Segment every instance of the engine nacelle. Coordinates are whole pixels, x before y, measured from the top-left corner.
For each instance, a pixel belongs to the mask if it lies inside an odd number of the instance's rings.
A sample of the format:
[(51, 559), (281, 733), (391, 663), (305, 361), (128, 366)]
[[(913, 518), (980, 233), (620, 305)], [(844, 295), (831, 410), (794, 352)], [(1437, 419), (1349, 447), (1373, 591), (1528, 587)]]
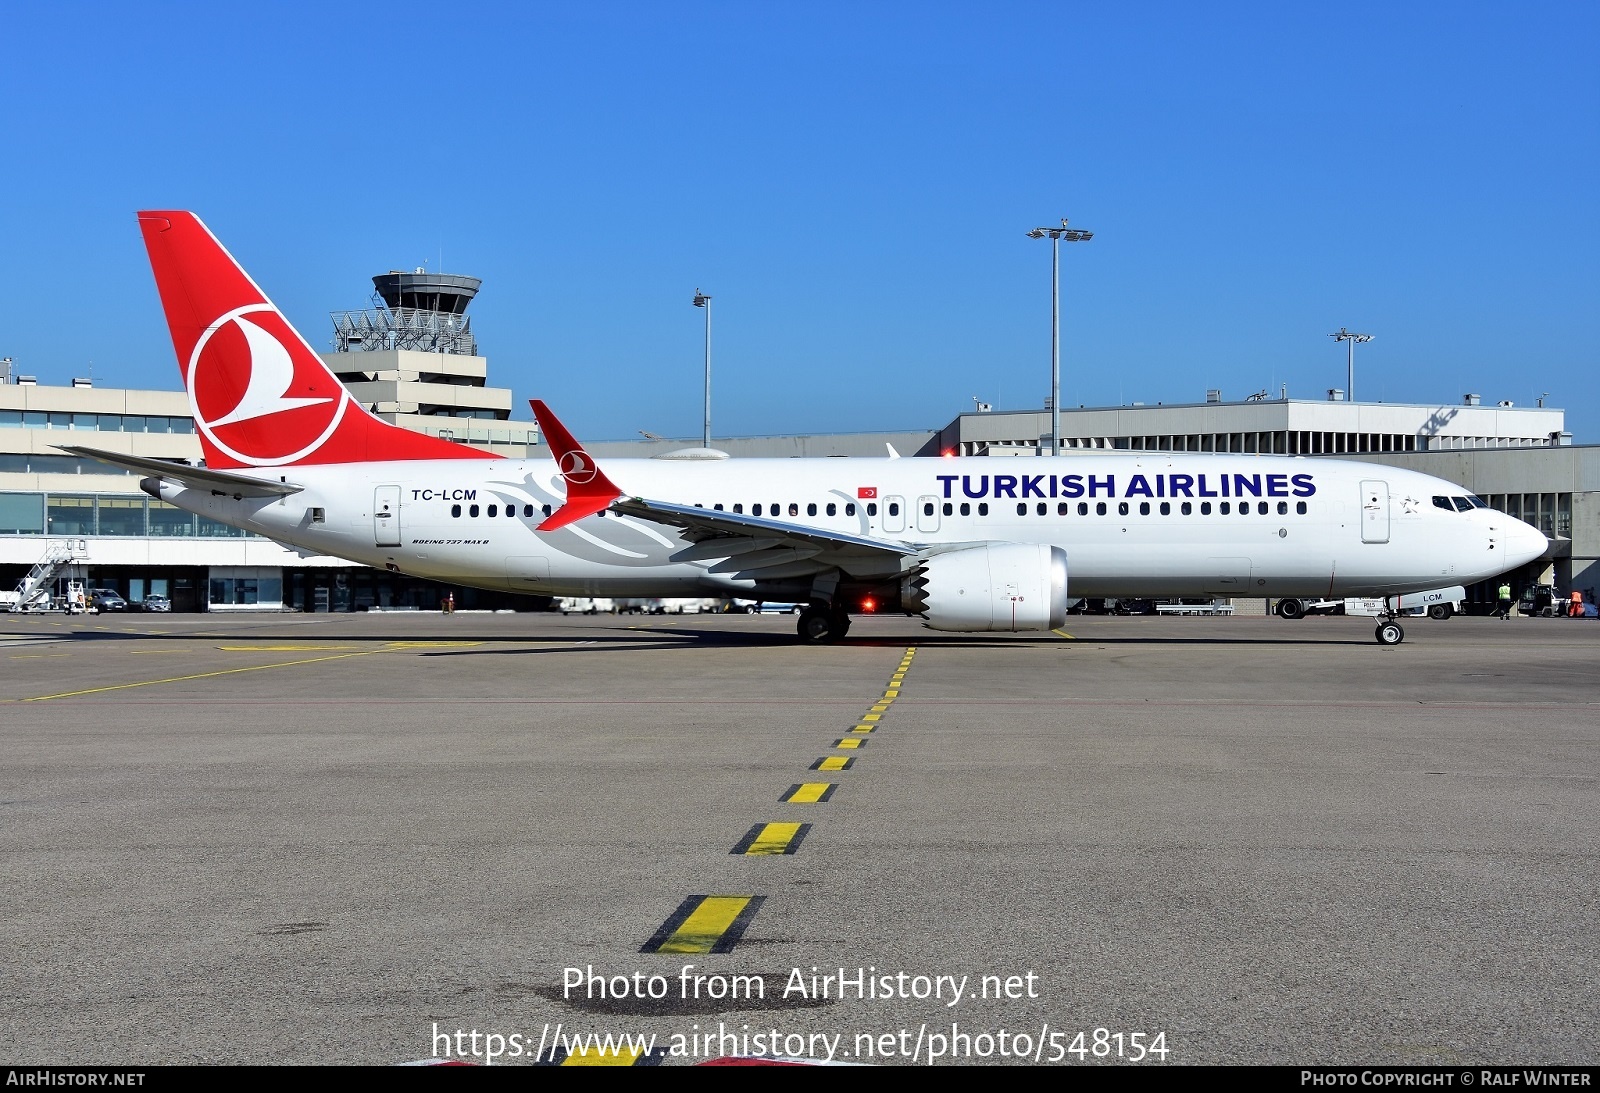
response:
[(1044, 545), (994, 544), (934, 555), (901, 581), (901, 604), (905, 611), (922, 615), (931, 629), (955, 632), (1052, 630), (1065, 624), (1067, 612), (1067, 556), (1063, 548)]

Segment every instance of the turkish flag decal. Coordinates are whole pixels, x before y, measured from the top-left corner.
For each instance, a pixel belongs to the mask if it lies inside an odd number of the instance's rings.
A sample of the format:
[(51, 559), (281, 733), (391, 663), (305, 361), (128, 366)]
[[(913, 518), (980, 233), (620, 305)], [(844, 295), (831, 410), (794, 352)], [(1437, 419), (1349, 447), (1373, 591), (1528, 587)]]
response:
[(857, 493), (858, 499), (876, 499), (878, 495), (877, 487), (858, 487)]

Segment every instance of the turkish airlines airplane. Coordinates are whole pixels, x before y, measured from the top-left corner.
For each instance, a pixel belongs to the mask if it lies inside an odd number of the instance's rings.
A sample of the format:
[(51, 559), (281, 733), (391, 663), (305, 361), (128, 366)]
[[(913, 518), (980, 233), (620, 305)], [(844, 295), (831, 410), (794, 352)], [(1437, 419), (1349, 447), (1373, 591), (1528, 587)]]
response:
[[(1089, 453), (1031, 459), (618, 459), (600, 468), (541, 401), (531, 403), (555, 460), (505, 458), (388, 424), (362, 408), (197, 217), (187, 211), (140, 212), (139, 219), (205, 456), (204, 469), (73, 446), (63, 449), (146, 474), (140, 488), (165, 502), (304, 550), (446, 582), (533, 594), (630, 597), (722, 595), (810, 604), (797, 621), (802, 641), (843, 638), (854, 612), (904, 612), (941, 631), (1045, 631), (1064, 625), (1070, 596), (1379, 596), (1477, 582), (1538, 558), (1548, 545), (1543, 534), (1444, 481), (1407, 470), (1328, 459), (1179, 453)], [(1391, 609), (1378, 623), (1377, 641), (1395, 645), (1405, 636)]]

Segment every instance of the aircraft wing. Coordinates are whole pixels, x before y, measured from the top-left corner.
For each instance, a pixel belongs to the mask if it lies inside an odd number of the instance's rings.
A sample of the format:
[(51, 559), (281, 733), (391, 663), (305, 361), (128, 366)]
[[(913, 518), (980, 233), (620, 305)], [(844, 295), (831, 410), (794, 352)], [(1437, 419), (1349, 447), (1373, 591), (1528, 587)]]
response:
[(57, 445), (58, 450), (93, 459), (152, 477), (174, 482), (189, 488), (207, 490), (236, 497), (277, 497), (301, 492), (305, 487), (293, 483), (266, 481), (241, 474), (193, 467), (163, 460), (128, 455), (80, 446)]
[(905, 559), (926, 553), (923, 546), (823, 530), (761, 517), (635, 497), (616, 500), (608, 507), (616, 513), (684, 529), (693, 543), (672, 556), (678, 562), (716, 560), (710, 571), (765, 579), (800, 575), (837, 567), (855, 575), (890, 575), (906, 569)]
[(543, 402), (535, 398), (530, 404), (567, 483), (567, 501), (539, 525), (538, 531), (553, 531), (602, 510), (683, 529), (692, 543), (671, 555), (674, 562), (710, 562), (707, 572), (754, 580), (797, 578), (821, 573), (834, 568), (857, 577), (888, 577), (909, 569), (906, 559), (959, 547), (959, 543), (930, 547), (823, 530), (777, 520), (638, 497), (626, 497)]

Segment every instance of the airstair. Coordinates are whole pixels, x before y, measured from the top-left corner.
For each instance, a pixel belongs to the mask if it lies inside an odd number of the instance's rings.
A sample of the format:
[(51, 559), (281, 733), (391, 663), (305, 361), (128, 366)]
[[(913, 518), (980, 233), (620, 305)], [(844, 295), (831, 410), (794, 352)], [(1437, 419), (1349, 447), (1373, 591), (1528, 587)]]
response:
[(42, 558), (16, 586), (16, 595), (8, 607), (12, 613), (46, 611), (52, 607), (52, 595), (57, 579), (67, 567), (84, 562), (88, 558), (86, 539), (68, 539), (49, 542)]

